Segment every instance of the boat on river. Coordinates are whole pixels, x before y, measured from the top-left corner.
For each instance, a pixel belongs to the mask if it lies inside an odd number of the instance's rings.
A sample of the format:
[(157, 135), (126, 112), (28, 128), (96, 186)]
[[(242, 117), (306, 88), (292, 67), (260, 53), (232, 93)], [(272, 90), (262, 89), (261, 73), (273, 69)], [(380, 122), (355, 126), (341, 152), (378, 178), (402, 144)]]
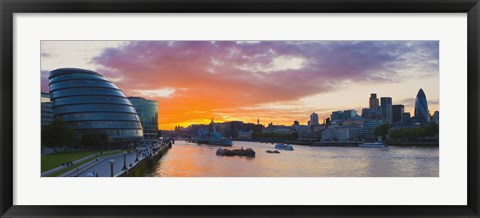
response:
[(212, 119), (208, 129), (204, 129), (200, 130), (197, 132), (197, 136), (193, 137), (191, 141), (198, 144), (218, 145), (219, 146), (232, 146), (232, 143), (233, 144), (231, 139), (225, 137), (215, 130), (215, 124)]
[(292, 145), (288, 144), (279, 143), (275, 145), (275, 149), (283, 150), (287, 150), (292, 151), (294, 150)]
[(375, 142), (373, 143), (363, 143), (359, 145), (359, 147), (374, 148), (383, 148), (387, 146), (380, 142)]
[(227, 149), (218, 148), (216, 152), (216, 155), (223, 156), (242, 156), (251, 157), (255, 157), (255, 152), (253, 149), (249, 148), (243, 149), (243, 147), (240, 149), (235, 149), (231, 150)]
[(280, 153), (278, 150), (267, 150), (264, 152), (269, 153), (278, 153), (276, 154)]

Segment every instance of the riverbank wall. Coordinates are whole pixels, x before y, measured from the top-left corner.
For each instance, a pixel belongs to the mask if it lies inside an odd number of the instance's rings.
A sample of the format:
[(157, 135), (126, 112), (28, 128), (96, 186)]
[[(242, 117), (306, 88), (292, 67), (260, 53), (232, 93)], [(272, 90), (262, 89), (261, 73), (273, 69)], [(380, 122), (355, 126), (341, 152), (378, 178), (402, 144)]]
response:
[(145, 173), (152, 169), (155, 165), (163, 156), (168, 150), (172, 148), (172, 144), (171, 143), (163, 145), (158, 149), (159, 150), (150, 156), (141, 160), (131, 167), (124, 171), (123, 171), (116, 175), (118, 177), (140, 177), (144, 176)]
[(314, 142), (309, 146), (316, 147), (360, 147), (358, 146), (362, 143), (358, 142)]
[(438, 141), (428, 142), (422, 141), (424, 142), (395, 142), (391, 141), (393, 142), (387, 142), (386, 144), (390, 146), (412, 146), (423, 147), (421, 146), (428, 147), (437, 147), (439, 146), (439, 142)]

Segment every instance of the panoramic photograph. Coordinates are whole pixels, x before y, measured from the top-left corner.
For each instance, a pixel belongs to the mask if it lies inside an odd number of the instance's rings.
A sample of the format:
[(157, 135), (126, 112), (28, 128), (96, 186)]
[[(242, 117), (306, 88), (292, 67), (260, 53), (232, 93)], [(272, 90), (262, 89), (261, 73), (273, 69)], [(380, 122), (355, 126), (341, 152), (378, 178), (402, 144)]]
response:
[(412, 40), (401, 41), (150, 41), (66, 41), (41, 40), (40, 90), (41, 116), (41, 177), (340, 177), (439, 177), (439, 41)]

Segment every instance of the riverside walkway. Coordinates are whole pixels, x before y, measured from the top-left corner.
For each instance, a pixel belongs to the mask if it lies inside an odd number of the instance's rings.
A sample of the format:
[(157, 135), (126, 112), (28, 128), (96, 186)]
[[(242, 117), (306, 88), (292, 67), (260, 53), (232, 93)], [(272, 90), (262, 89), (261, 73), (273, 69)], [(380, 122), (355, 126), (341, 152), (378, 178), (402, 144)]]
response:
[(154, 150), (158, 150), (166, 145), (157, 144), (150, 146), (141, 148), (138, 152), (134, 151), (101, 157), (93, 160), (67, 172), (60, 175), (60, 177), (112, 177), (111, 162), (113, 159), (113, 176), (118, 176), (124, 172), (124, 165), (128, 170), (144, 159), (150, 156)]
[[(57, 167), (44, 172), (40, 175), (43, 177), (46, 177), (51, 175), (66, 168), (70, 167), (71, 166), (63, 165), (58, 167)], [(85, 160), (90, 159), (95, 157), (100, 154), (92, 154), (76, 160), (75, 160), (71, 162), (75, 165), (80, 163), (84, 161)], [(114, 150), (114, 151), (106, 152), (103, 154), (113, 153), (117, 152)]]

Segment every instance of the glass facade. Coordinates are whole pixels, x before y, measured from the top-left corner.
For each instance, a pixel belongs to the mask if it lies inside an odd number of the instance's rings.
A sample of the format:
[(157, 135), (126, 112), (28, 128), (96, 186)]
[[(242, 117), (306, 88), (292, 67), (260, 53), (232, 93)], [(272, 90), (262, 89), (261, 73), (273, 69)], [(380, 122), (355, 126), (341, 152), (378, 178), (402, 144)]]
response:
[(142, 124), (144, 133), (144, 139), (156, 139), (158, 132), (158, 101), (150, 100), (139, 97), (130, 97), (128, 98), (137, 112)]
[(392, 105), (392, 122), (394, 123), (401, 124), (402, 122), (402, 118), (404, 111), (404, 105)]
[(393, 119), (392, 114), (392, 98), (390, 97), (383, 97), (380, 99), (381, 107), (380, 105), (382, 115), (384, 120), (389, 123), (392, 123)]
[(53, 115), (52, 104), (50, 99), (50, 95), (47, 93), (41, 93), (41, 126), (47, 125), (53, 122)]
[(428, 108), (428, 105), (425, 93), (424, 93), (423, 89), (420, 89), (417, 94), (415, 102), (415, 111), (414, 109), (415, 118), (421, 123), (426, 123), (430, 122), (430, 116)]
[(107, 134), (111, 143), (115, 143), (132, 142), (143, 137), (143, 128), (136, 111), (129, 100), (125, 96), (116, 86), (101, 75), (95, 72), (87, 70), (71, 68), (64, 68), (50, 71), (49, 82), (51, 101), (51, 106), (53, 113), (53, 118), (60, 118), (70, 127), (76, 131), (78, 138), (84, 134), (94, 132), (103, 132)]

